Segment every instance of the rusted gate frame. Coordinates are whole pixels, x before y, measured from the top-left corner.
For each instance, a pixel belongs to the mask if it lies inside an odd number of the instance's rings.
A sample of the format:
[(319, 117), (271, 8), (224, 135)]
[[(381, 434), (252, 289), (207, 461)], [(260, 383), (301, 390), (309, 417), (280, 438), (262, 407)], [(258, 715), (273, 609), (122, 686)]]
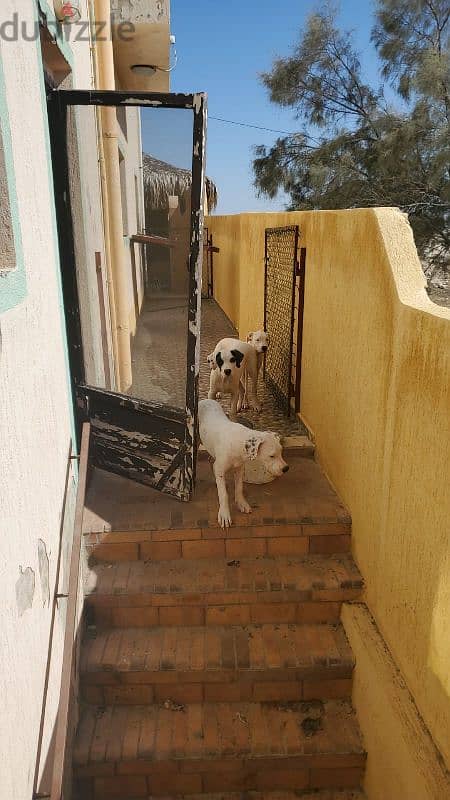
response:
[(295, 396), (295, 412), (300, 411), (300, 393), (301, 383), (302, 361), (303, 328), (304, 310), (305, 279), (306, 271), (306, 247), (300, 247), (300, 256), (298, 264), (297, 276), (299, 277), (298, 294), (298, 299), (299, 303), (298, 308), (297, 329), (296, 354)]
[(82, 432), (74, 523), (74, 529), (71, 553), (67, 597), (66, 623), (65, 628), (60, 693), (56, 724), (54, 758), (51, 787), (50, 800), (63, 800), (64, 775), (68, 753), (69, 731), (69, 711), (72, 694), (73, 673), (76, 668), (75, 648), (76, 634), (76, 619), (77, 615), (81, 556), (83, 514), (84, 510), (88, 467), (90, 436), (90, 423), (83, 423)]
[(290, 416), (290, 400), (293, 395), (292, 376), (293, 344), (295, 305), (296, 277), (298, 273), (297, 250), (298, 252), (299, 226), (283, 226), (285, 227), (265, 228), (265, 256), (264, 260), (265, 266), (264, 293), (264, 329), (273, 337), (273, 333), (268, 326), (267, 304), (268, 294), (268, 267), (269, 263), (268, 242), (271, 235), (274, 236), (289, 232), (294, 234), (292, 266), (292, 280), (291, 299), (290, 322), (289, 345), (289, 359), (287, 381), (286, 394), (284, 395), (274, 380), (272, 380), (270, 374), (267, 369), (267, 360), (271, 357), (266, 355), (264, 363), (264, 377), (275, 398), (284, 409), (287, 416)]
[(209, 234), (209, 230), (206, 226), (204, 229), (204, 253), (206, 256), (203, 261), (204, 266), (202, 278), (202, 298), (212, 298), (214, 295), (214, 267), (213, 254), (220, 252), (220, 248), (214, 246), (213, 241), (213, 234)]

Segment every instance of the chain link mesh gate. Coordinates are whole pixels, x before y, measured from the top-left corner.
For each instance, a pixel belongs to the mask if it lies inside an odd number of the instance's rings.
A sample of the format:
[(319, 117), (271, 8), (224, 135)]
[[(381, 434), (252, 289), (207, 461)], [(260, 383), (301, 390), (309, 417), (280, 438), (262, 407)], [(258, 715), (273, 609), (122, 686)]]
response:
[(265, 229), (265, 284), (264, 307), (264, 327), (270, 338), (270, 343), (265, 360), (264, 377), (277, 402), (284, 409), (286, 414), (290, 415), (290, 400), (293, 394), (292, 374), (294, 315), (297, 262), (297, 252), (299, 232), (298, 226)]

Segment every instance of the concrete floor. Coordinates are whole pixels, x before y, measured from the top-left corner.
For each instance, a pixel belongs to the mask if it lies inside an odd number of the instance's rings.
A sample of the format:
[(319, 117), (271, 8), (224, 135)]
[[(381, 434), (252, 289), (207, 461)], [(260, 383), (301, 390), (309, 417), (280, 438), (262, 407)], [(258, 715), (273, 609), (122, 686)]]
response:
[[(187, 298), (168, 295), (145, 300), (132, 347), (132, 360), (134, 379), (130, 394), (139, 398), (163, 403), (184, 409), (185, 401)], [(226, 336), (237, 336), (236, 330), (215, 301), (202, 299), (201, 350), (199, 389), (200, 398), (207, 398), (210, 372), (206, 358), (220, 339)], [(306, 432), (294, 413), (288, 419), (277, 405), (261, 376), (258, 391), (263, 407), (261, 413), (246, 411), (245, 418), (255, 429), (271, 429), (283, 435), (300, 435)], [(221, 401), (227, 413), (230, 408), (230, 398), (226, 397)]]

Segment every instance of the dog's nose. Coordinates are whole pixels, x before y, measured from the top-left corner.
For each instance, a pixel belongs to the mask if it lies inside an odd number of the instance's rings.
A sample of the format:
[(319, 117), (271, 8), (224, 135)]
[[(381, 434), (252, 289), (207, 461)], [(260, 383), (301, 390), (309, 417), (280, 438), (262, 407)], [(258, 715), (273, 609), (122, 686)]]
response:
[(229, 376), (231, 373), (231, 369), (225, 369), (224, 371), (225, 375)]
[(262, 351), (265, 352), (267, 351), (267, 346), (262, 346)]
[(285, 465), (282, 470), (283, 473), (285, 473), (289, 471), (289, 466), (287, 465)]

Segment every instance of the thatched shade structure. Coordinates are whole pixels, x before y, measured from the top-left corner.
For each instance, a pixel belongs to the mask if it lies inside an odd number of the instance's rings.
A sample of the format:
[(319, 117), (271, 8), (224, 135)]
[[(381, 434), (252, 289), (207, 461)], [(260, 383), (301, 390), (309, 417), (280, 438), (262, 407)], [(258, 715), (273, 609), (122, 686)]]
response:
[[(143, 154), (143, 175), (145, 202), (146, 211), (167, 209), (168, 201), (168, 196), (177, 196), (182, 198), (191, 187), (191, 172), (155, 158), (147, 154)], [(208, 210), (212, 211), (217, 205), (217, 189), (212, 180), (206, 177), (206, 192), (208, 204)]]

